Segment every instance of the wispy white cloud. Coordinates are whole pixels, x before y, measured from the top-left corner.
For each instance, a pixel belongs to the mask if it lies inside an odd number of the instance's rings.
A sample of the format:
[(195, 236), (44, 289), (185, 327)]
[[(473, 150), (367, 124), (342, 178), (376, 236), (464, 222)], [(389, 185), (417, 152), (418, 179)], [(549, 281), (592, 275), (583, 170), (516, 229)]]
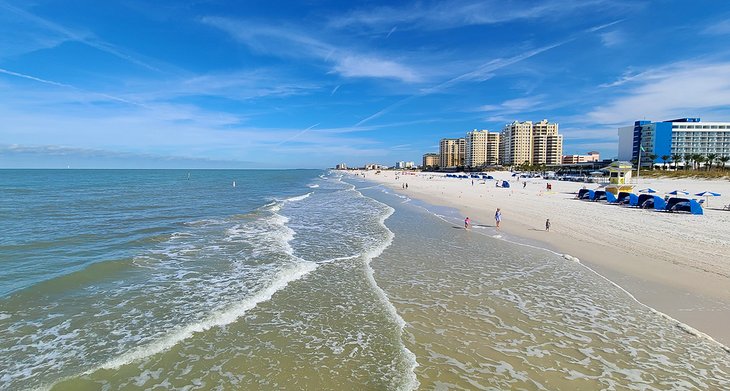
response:
[(480, 106), (477, 110), (488, 112), (497, 112), (503, 114), (526, 112), (536, 111), (543, 102), (545, 97), (542, 95), (536, 95), (538, 96), (533, 96), (511, 99), (502, 102), (498, 104), (492, 104)]
[(357, 10), (345, 16), (337, 16), (332, 18), (330, 25), (337, 28), (350, 27), (365, 27), (382, 30), (394, 25), (400, 25), (423, 29), (435, 30), (474, 25), (489, 25), (514, 21), (540, 19), (556, 19), (580, 11), (601, 9), (605, 12), (613, 11), (617, 12), (636, 7), (636, 3), (626, 3), (618, 1), (598, 0), (575, 1), (555, 0), (509, 2), (497, 0), (452, 0), (436, 2), (418, 2), (399, 7), (380, 7)]
[[(161, 71), (158, 67), (152, 65), (150, 61), (142, 60), (140, 55), (131, 53), (99, 38), (90, 32), (79, 32), (38, 16), (25, 10), (0, 1), (0, 7), (16, 17), (11, 18), (16, 24), (18, 18), (26, 22), (37, 26), (40, 31), (29, 32), (28, 36), (33, 38), (32, 40), (35, 44), (26, 47), (25, 52), (36, 50), (40, 48), (48, 48), (53, 47), (67, 41), (75, 41), (109, 54), (133, 64), (155, 71)], [(27, 39), (20, 42), (27, 46)], [(27, 25), (22, 26), (27, 30)]]
[(630, 77), (624, 77), (612, 85), (622, 85), (625, 91), (617, 91), (618, 97), (611, 99), (605, 104), (597, 106), (587, 114), (586, 120), (599, 124), (626, 124), (638, 119), (646, 118), (659, 120), (677, 117), (696, 116), (718, 112), (730, 113), (728, 106), (730, 99), (730, 62), (692, 61), (676, 63), (647, 72), (637, 74)]
[(571, 39), (530, 50), (524, 52), (508, 58), (501, 58), (488, 61), (475, 69), (452, 78), (436, 85), (422, 89), (419, 93), (400, 100), (359, 121), (355, 126), (360, 126), (389, 112), (419, 97), (439, 92), (444, 90), (458, 83), (475, 80), (482, 81), (486, 80), (492, 77), (495, 72), (503, 68), (525, 60), (544, 52), (560, 46), (572, 40)]
[(351, 48), (342, 48), (313, 37), (294, 27), (280, 27), (264, 26), (249, 22), (218, 17), (204, 17), (202, 22), (226, 32), (240, 42), (257, 52), (287, 58), (304, 58), (332, 64), (330, 70), (344, 77), (355, 78), (361, 77), (368, 78), (382, 78), (399, 80), (410, 83), (421, 81), (422, 77), (413, 67), (403, 64), (392, 58), (385, 58), (379, 55), (355, 51)]
[(603, 45), (610, 48), (618, 46), (625, 42), (626, 38), (624, 33), (618, 30), (613, 30), (600, 34), (601, 41)]
[(710, 35), (726, 35), (730, 34), (730, 20), (726, 19), (724, 20), (718, 21), (710, 23), (702, 32), (702, 33)]

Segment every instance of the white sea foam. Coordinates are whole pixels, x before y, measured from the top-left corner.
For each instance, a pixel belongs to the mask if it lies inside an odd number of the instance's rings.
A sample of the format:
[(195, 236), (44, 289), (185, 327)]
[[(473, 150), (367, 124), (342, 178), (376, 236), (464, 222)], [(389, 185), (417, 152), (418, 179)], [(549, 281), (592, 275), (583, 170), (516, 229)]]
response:
[(270, 300), (275, 293), (285, 288), (290, 283), (300, 279), (317, 268), (317, 264), (305, 260), (291, 268), (282, 270), (267, 287), (257, 292), (252, 296), (245, 299), (241, 302), (222, 311), (213, 313), (201, 321), (187, 325), (172, 332), (163, 338), (146, 345), (141, 346), (106, 362), (97, 368), (90, 370), (87, 374), (99, 369), (116, 369), (122, 366), (165, 351), (182, 341), (191, 337), (196, 333), (203, 332), (212, 328), (226, 325), (231, 323), (259, 304)]
[(318, 188), (321, 186), (318, 184), (311, 184), (307, 186), (310, 188)]
[(310, 192), (303, 195), (292, 197), (285, 200), (285, 201), (290, 202), (295, 202), (303, 200), (307, 198), (313, 194), (313, 192)]
[(392, 207), (375, 200), (373, 200), (387, 208), (386, 213), (381, 216), (379, 223), (386, 231), (387, 236), (385, 240), (377, 246), (365, 252), (366, 274), (371, 285), (376, 293), (381, 299), (391, 317), (399, 327), (398, 337), (401, 342), (401, 346), (405, 359), (409, 366), (406, 378), (401, 389), (406, 390), (414, 390), (418, 388), (420, 384), (415, 373), (415, 369), (418, 365), (415, 354), (408, 349), (402, 341), (404, 329), (407, 324), (403, 318), (398, 314), (397, 310), (390, 300), (387, 294), (383, 289), (379, 287), (374, 277), (374, 271), (370, 264), (373, 259), (381, 255), (392, 243), (395, 235), (384, 223), (395, 211)]

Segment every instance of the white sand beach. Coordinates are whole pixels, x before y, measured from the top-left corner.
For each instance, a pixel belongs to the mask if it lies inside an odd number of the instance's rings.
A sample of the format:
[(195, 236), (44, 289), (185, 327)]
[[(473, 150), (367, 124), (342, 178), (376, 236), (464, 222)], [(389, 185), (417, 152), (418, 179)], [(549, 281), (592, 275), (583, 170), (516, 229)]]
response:
[[(597, 188), (596, 184), (537, 179), (528, 179), (525, 187), (507, 172), (489, 172), (498, 180), (509, 180), (511, 188), (495, 188), (495, 180), (448, 179), (441, 173), (418, 173), (414, 175), (404, 175), (391, 171), (376, 172), (366, 171), (364, 177), (431, 204), (454, 207), (470, 218), (474, 227), (492, 236), (498, 235), (494, 220), (495, 208), (501, 208), (503, 216), (501, 231), (503, 236), (543, 247), (578, 258), (580, 262), (619, 285), (643, 303), (713, 337), (725, 345), (730, 345), (730, 265), (730, 212), (721, 208), (730, 202), (730, 180), (672, 179), (641, 179), (638, 189), (648, 187), (656, 189), (660, 195), (676, 189), (696, 193), (709, 190), (723, 195), (709, 199), (703, 217), (682, 213), (665, 213), (576, 200), (575, 193), (584, 186), (590, 189)], [(551, 220), (551, 232), (545, 232), (545, 219)], [(552, 191), (546, 191), (546, 183), (552, 184)], [(403, 189), (403, 183), (408, 183), (408, 189)]]

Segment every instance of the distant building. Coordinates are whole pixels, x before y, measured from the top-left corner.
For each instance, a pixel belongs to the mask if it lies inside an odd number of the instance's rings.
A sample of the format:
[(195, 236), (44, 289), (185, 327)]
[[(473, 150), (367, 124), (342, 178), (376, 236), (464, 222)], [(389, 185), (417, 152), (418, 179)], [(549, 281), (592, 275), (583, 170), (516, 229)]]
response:
[(336, 167), (337, 170), (347, 170), (347, 165), (344, 163), (339, 163), (341, 164), (337, 164)]
[(365, 170), (383, 170), (388, 169), (388, 167), (384, 165), (378, 164), (366, 164), (364, 167)]
[(516, 121), (504, 127), (501, 133), (500, 144), (501, 161), (503, 165), (518, 165), (526, 163), (537, 165), (543, 164), (556, 165), (561, 163), (563, 144), (563, 136), (558, 133), (559, 127), (558, 123), (549, 123), (546, 118), (536, 124), (531, 121), (520, 122)]
[[(730, 157), (730, 122), (702, 122), (700, 118), (682, 118), (658, 122), (636, 121), (633, 126), (618, 128), (619, 142), (618, 160), (636, 161), (641, 151), (642, 165), (647, 165), (664, 162), (661, 156), (696, 154), (704, 155), (715, 154), (719, 157)], [(649, 155), (655, 155), (654, 161), (650, 162)]]
[(600, 156), (599, 152), (595, 151), (591, 151), (584, 155), (562, 155), (562, 164), (574, 164), (590, 162), (596, 162), (600, 161)]
[(489, 165), (496, 165), (499, 161), (499, 133), (491, 132), (487, 130), (475, 130), (467, 133), (465, 139), (465, 165), (468, 167), (481, 167)]
[(424, 168), (427, 167), (435, 167), (440, 165), (439, 156), (439, 154), (435, 153), (427, 153), (423, 155), (423, 159), (422, 164)]
[(395, 167), (397, 169), (411, 169), (415, 167), (415, 163), (411, 161), (410, 162), (400, 161), (398, 162), (396, 162)]
[(465, 138), (451, 139), (444, 138), (440, 140), (439, 160), (439, 164), (441, 168), (463, 166), (465, 162)]

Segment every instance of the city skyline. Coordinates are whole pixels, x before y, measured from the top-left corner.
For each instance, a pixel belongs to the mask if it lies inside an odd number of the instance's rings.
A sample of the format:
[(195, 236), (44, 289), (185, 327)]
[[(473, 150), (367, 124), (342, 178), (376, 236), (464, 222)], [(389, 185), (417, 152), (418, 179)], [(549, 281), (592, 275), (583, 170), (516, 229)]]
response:
[(572, 1), (560, 0), (512, 2), (482, 1), (409, 2), (395, 7), (386, 2), (363, 5), (321, 1), (308, 4), (228, 4), (224, 2), (117, 2), (60, 4), (52, 1), (25, 2), (0, 0), (0, 168), (325, 168), (344, 161), (357, 166), (372, 162), (421, 161), (424, 153), (438, 151), (440, 138), (458, 138), (474, 128), (497, 132), (513, 121), (539, 121), (545, 118), (560, 124), (564, 155), (598, 151), (605, 159), (618, 156), (618, 129), (643, 119), (660, 120), (698, 116), (707, 121), (730, 121), (730, 50), (725, 47), (730, 34), (730, 6), (717, 2)]

